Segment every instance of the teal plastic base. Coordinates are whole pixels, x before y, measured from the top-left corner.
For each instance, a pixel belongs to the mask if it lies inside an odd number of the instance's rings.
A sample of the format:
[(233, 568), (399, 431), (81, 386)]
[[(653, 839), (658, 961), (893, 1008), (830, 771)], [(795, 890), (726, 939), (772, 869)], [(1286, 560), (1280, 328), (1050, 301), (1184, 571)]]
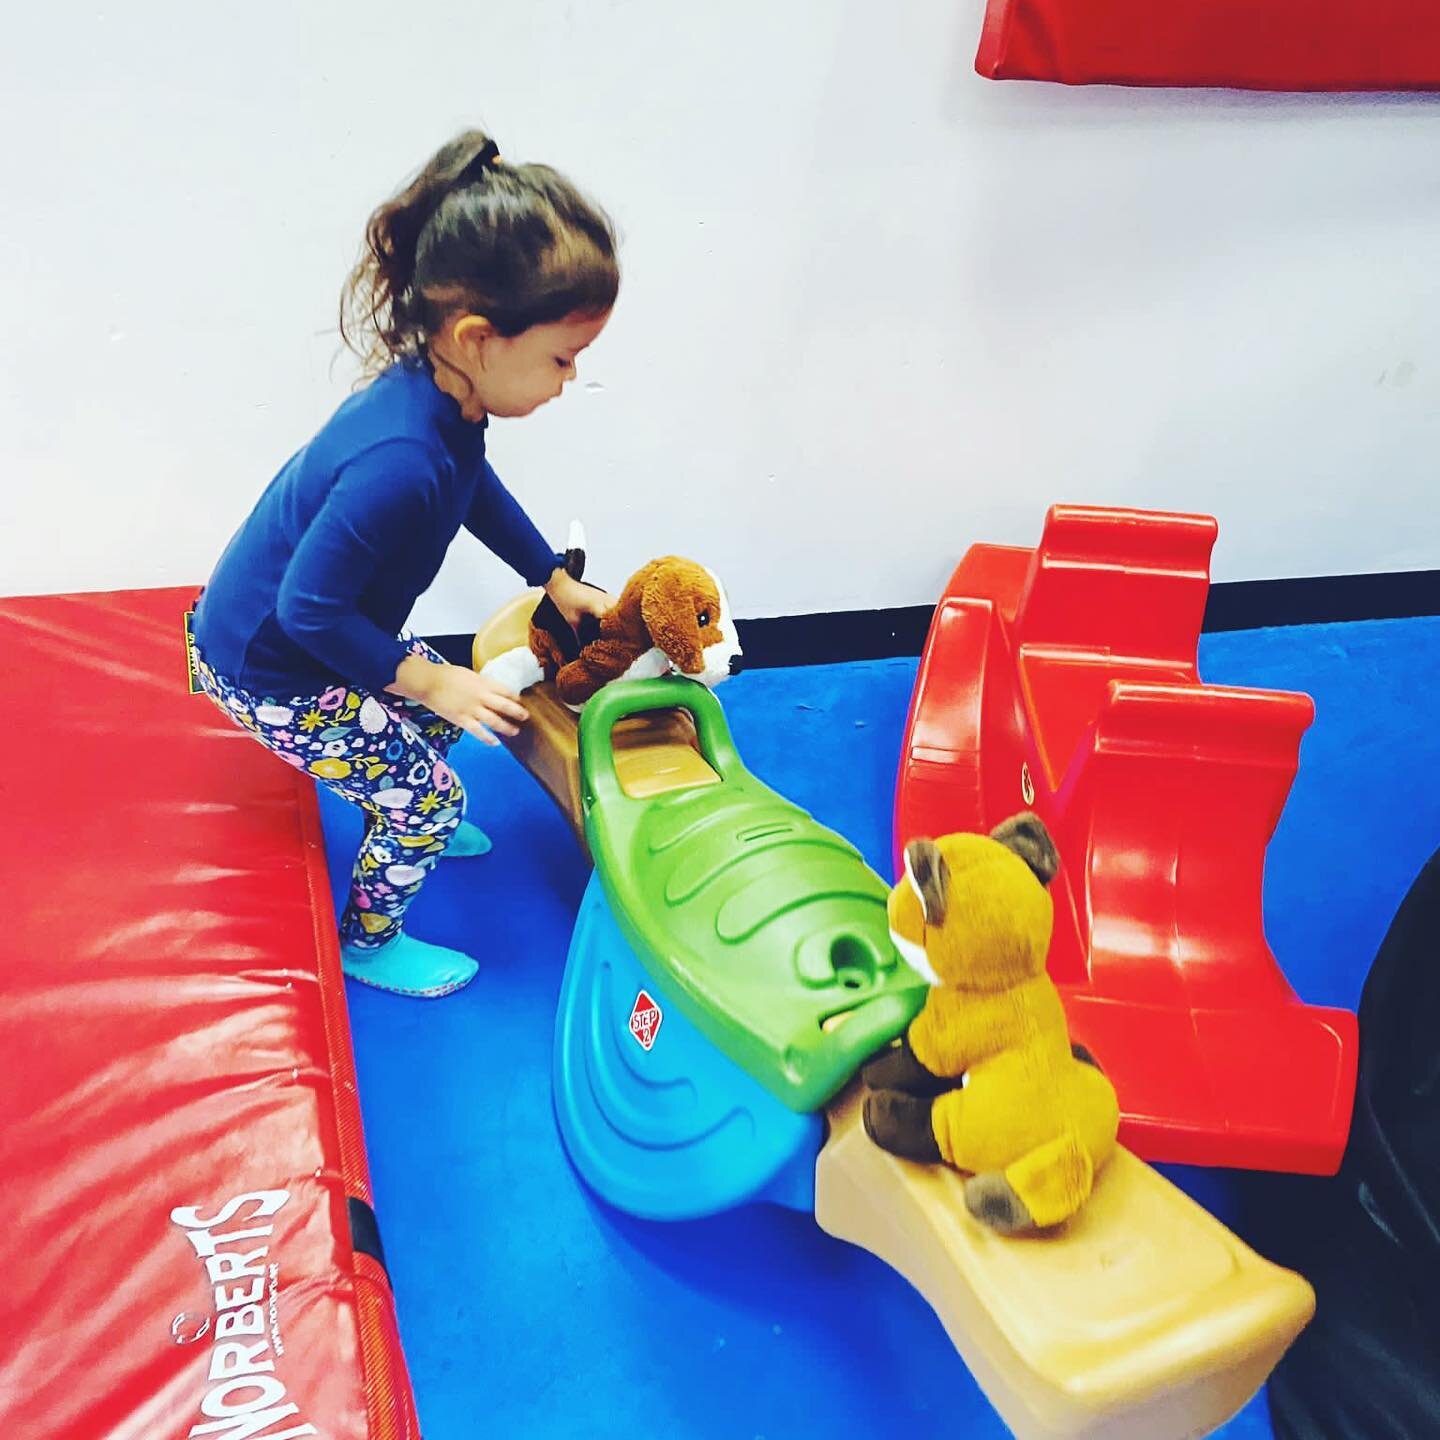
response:
[(618, 928), (598, 877), (592, 874), (577, 917), (560, 998), (554, 1053), (554, 1099), (559, 1128), (571, 1160), (586, 1183), (610, 1205), (644, 1219), (695, 1219), (761, 1200), (813, 1213), (815, 1161), (823, 1140), (823, 1118), (790, 1110), (700, 1034), (641, 964)]

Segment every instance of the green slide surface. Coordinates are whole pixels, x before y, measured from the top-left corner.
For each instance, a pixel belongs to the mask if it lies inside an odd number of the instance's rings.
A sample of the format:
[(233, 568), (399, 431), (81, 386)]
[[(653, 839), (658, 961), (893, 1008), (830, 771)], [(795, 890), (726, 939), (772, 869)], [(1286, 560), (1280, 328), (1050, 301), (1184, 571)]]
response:
[[(748, 773), (738, 755), (720, 706), (708, 689), (690, 680), (664, 679), (613, 683), (588, 702), (580, 718), (580, 762), (587, 840), (619, 926), (638, 956), (669, 989), (690, 1020), (717, 1046), (795, 1111), (816, 1110), (839, 1091), (867, 1058), (902, 1031), (924, 1002), (926, 986), (900, 959), (890, 939), (886, 915), (887, 886), (848, 842)], [(619, 785), (610, 737), (617, 721), (644, 710), (686, 708), (695, 719), (702, 755), (723, 782), (680, 789), (644, 799), (630, 798)]]

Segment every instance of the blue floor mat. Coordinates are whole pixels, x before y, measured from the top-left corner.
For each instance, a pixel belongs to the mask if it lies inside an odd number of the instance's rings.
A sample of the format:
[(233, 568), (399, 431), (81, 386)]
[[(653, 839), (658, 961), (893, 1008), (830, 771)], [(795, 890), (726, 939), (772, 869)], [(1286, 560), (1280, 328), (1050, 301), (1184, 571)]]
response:
[[(806, 1217), (760, 1207), (702, 1222), (660, 1225), (632, 1221), (591, 1198), (568, 1165), (551, 1115), (549, 1066), (554, 1012), (570, 928), (589, 870), (546, 796), (510, 757), (467, 740), (455, 752), (475, 819), (496, 841), (492, 855), (444, 863), (413, 912), (414, 933), (474, 953), (481, 972), (469, 989), (437, 1002), (413, 1002), (350, 984), (352, 1024), (374, 1188), (426, 1440), (471, 1440), (477, 1435), (608, 1439), (647, 1432), (724, 1440), (869, 1440), (899, 1424), (937, 1438), (1006, 1436), (927, 1306), (875, 1258), (828, 1238)], [(1268, 860), (1265, 906), (1270, 937), (1292, 982), (1306, 1000), (1352, 1006), (1392, 912), (1440, 835), (1440, 789), (1428, 706), (1440, 680), (1440, 620), (1418, 620), (1205, 637), (1201, 671), (1213, 682), (1308, 690), (1320, 705), (1293, 794)], [(890, 660), (744, 673), (720, 691), (741, 754), (755, 773), (854, 842), (887, 875), (894, 770), (916, 662)], [(322, 794), (322, 814), (338, 894), (360, 836), (359, 813)], [(1170, 1174), (1233, 1224), (1227, 1175), (1171, 1169)], [(1270, 1436), (1262, 1396), (1220, 1432), (1230, 1440)]]

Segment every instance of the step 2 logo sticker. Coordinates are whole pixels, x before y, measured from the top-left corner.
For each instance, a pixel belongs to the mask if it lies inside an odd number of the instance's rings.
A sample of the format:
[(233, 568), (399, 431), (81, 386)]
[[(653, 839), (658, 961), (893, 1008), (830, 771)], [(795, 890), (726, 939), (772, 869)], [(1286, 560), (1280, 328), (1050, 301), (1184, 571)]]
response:
[(630, 1032), (639, 1045), (648, 1053), (653, 1047), (663, 1018), (662, 1011), (654, 999), (643, 988), (638, 994), (632, 1007), (628, 1024)]

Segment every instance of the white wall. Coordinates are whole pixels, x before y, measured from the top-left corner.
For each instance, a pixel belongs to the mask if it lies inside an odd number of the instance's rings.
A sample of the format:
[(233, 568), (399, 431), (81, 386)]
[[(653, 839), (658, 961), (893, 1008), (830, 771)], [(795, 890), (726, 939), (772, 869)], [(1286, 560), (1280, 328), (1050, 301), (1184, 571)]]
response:
[[(623, 302), (569, 397), (534, 418), (492, 430), (495, 463), (553, 535), (574, 512), (588, 520), (596, 578), (615, 580), (655, 552), (689, 551), (725, 573), (741, 615), (926, 602), (970, 540), (1032, 541), (1046, 505), (1057, 498), (1207, 510), (1222, 517), (1221, 579), (1439, 565), (1430, 493), (1440, 444), (1439, 101), (1084, 90), (984, 83), (971, 70), (982, 0), (701, 0), (428, 0), (214, 6), (147, 0), (127, 6), (58, 0), (9, 8), (0, 45), (0, 251), (6, 343), (0, 359), (0, 593), (199, 581), (264, 481), (343, 396), (354, 371), (335, 357), (334, 302), (369, 208), (451, 131), (480, 120), (509, 156), (555, 162), (609, 205), (625, 235)], [(514, 584), (500, 566), (464, 536), (416, 620), (432, 631), (466, 629)]]

